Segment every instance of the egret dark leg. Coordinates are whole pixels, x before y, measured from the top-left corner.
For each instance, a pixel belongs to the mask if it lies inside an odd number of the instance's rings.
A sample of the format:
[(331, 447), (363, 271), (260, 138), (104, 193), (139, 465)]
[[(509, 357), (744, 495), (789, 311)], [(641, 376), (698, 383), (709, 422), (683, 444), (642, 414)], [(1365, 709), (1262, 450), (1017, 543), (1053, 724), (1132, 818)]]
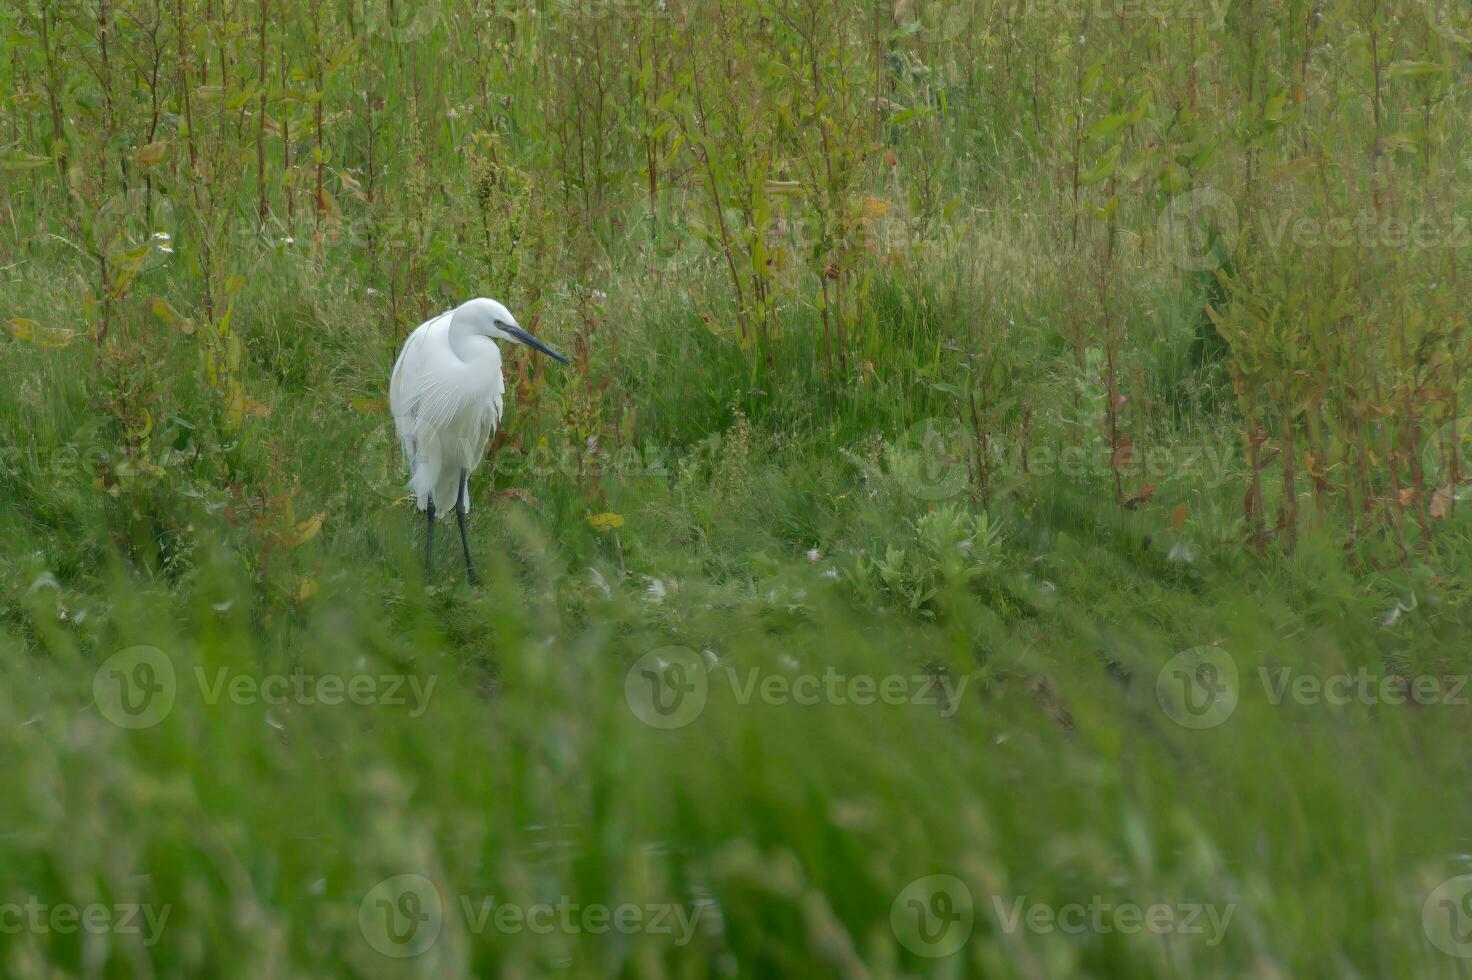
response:
[(462, 469), (460, 488), (456, 511), (469, 584), (473, 586), (479, 586), (479, 580), (474, 567), (468, 543), (466, 524), (468, 497), (468, 472)]
[(433, 537), (435, 516), (435, 506), (431, 495), (427, 503), (427, 530), (425, 552), (425, 579), (429, 579), (431, 574)]

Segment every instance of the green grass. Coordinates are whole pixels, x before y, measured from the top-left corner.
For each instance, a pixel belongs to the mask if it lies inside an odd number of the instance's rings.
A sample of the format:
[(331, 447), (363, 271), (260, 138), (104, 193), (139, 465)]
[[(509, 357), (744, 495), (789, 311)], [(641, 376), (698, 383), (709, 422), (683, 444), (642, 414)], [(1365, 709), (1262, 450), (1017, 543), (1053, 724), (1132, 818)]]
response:
[[(1337, 544), (1312, 536), (1291, 555), (1259, 557), (1231, 539), (1233, 491), (1181, 477), (1120, 523), (1105, 476), (1030, 478), (992, 500), (978, 534), (967, 497), (928, 502), (905, 491), (902, 431), (935, 409), (918, 397), (940, 333), (898, 295), (880, 306), (884, 375), (833, 403), (809, 388), (813, 358), (752, 386), (744, 359), (693, 329), (679, 304), (643, 308), (601, 363), (640, 422), (639, 461), (588, 483), (561, 466), (535, 468), (511, 448), (476, 482), (473, 538), (487, 586), (465, 587), (451, 530), (442, 526), (432, 578), (422, 580), (420, 519), (403, 501), (384, 419), (351, 406), (383, 389), (382, 345), (353, 325), (352, 304), (332, 279), (306, 288), (305, 269), (281, 259), (240, 298), (249, 390), (267, 407), (234, 432), (219, 426), (217, 397), (195, 380), (192, 342), (142, 318), (129, 323), (155, 374), (152, 449), (161, 475), (99, 490), (95, 460), (116, 451), (118, 428), (94, 414), (107, 369), (84, 341), (56, 351), (6, 343), (0, 417), (13, 434), (3, 465), (3, 635), (4, 897), (13, 903), (143, 905), (164, 923), (91, 935), (32, 925), (0, 937), (8, 976), (536, 975), (1457, 976), (1464, 962), (1435, 949), (1423, 929), (1423, 904), (1437, 883), (1467, 871), (1467, 704), (1273, 703), (1261, 674), (1466, 675), (1466, 545), (1449, 545), (1398, 572), (1355, 571)], [(1161, 708), (1156, 679), (1175, 653), (1206, 644), (1230, 652), (1240, 676), (1237, 708), (1216, 728), (1186, 729)], [(141, 643), (164, 652), (173, 707), (150, 728), (120, 728), (94, 697), (94, 674), (112, 654)], [(969, 892), (973, 925), (962, 950), (936, 960), (890, 917), (927, 875), (953, 875)], [(706, 681), (704, 710), (668, 731), (639, 720), (645, 655), (674, 645)], [(401, 902), (399, 875), (423, 876), (438, 895), (437, 939), (410, 959), (384, 956), (373, 901)], [(1025, 909), (1165, 904), (1188, 931), (1156, 936), (1105, 910), (1082, 931), (1005, 926)], [(557, 408), (581, 382), (560, 376), (537, 405), (512, 404), (511, 427), (524, 441), (561, 434)], [(268, 704), (253, 685), (292, 673), (359, 683), (362, 703), (325, 703), (292, 687)], [(643, 917), (623, 933), (580, 909), (625, 905)], [(617, 544), (585, 521), (595, 507), (624, 515)], [(320, 512), (321, 532), (294, 547), (278, 539)], [(545, 933), (518, 919), (541, 902), (558, 921)], [(896, 703), (859, 703), (889, 677)], [(1190, 507), (1179, 530), (1168, 514), (1177, 499)], [(522, 488), (538, 506), (491, 494)]]
[[(0, 831), (0, 977), (59, 977), (1463, 977), (1472, 975), (1472, 509), (1445, 469), (1411, 487), (1428, 433), (1466, 416), (1467, 242), (1324, 241), (1297, 229), (1367, 215), (1449, 230), (1467, 210), (1468, 37), (1452, 3), (1250, 3), (1208, 13), (1199, 5), (794, 2), (360, 3), (42, 2), (0, 8)], [(470, 540), (485, 585), (467, 586), (452, 521), (441, 521), (430, 571), (384, 399), (395, 350), (422, 318), (479, 293), (497, 296), (574, 366), (507, 353), (508, 416), (473, 490)], [(969, 471), (978, 432), (989, 440), (988, 477)]]

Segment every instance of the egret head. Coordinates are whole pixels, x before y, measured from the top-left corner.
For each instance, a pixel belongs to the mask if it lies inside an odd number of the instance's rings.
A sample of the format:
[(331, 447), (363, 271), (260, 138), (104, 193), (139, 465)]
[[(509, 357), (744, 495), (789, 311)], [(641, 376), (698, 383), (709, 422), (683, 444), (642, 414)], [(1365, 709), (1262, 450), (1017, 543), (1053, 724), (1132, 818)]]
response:
[(521, 328), (507, 308), (496, 300), (480, 297), (468, 301), (455, 310), (453, 317), (457, 324), (462, 323), (472, 333), (492, 339), (512, 342), (530, 347), (564, 364), (570, 363), (568, 358), (549, 347)]

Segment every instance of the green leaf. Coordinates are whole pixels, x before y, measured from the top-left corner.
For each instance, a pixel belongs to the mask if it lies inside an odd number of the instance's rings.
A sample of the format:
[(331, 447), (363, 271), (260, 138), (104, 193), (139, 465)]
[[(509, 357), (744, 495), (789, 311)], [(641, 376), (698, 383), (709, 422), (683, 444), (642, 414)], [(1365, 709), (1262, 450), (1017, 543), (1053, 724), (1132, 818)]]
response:
[(0, 170), (9, 171), (18, 171), (39, 168), (53, 163), (53, 159), (49, 157), (36, 155), (23, 152), (17, 149), (10, 149), (0, 154)]
[(1439, 63), (1423, 61), (1402, 61), (1391, 64), (1387, 73), (1391, 78), (1408, 77), (1421, 77), (1445, 73), (1446, 67)]
[(1153, 146), (1147, 146), (1137, 153), (1121, 172), (1121, 178), (1132, 183), (1138, 180), (1153, 168), (1156, 160), (1157, 148)]
[(1098, 163), (1080, 178), (1080, 183), (1085, 186), (1096, 184), (1108, 179), (1114, 172), (1119, 160), (1123, 147), (1119, 144), (1115, 144), (1107, 150)]
[(329, 76), (335, 74), (348, 60), (358, 48), (358, 40), (354, 39), (330, 59), (325, 69), (325, 74)]
[(1266, 120), (1273, 122), (1281, 122), (1283, 118), (1283, 110), (1287, 100), (1287, 91), (1282, 91), (1269, 98), (1265, 105), (1263, 115)]
[(1137, 124), (1144, 119), (1152, 103), (1153, 94), (1149, 89), (1142, 93), (1140, 98), (1133, 110), (1127, 115), (1126, 122), (1131, 125)]
[(225, 108), (230, 111), (237, 111), (250, 101), (256, 90), (255, 84), (250, 84), (243, 89), (230, 94), (225, 103)]
[(1086, 137), (1090, 140), (1100, 140), (1113, 133), (1125, 124), (1127, 118), (1125, 114), (1120, 113), (1107, 116), (1097, 122), (1089, 129)]

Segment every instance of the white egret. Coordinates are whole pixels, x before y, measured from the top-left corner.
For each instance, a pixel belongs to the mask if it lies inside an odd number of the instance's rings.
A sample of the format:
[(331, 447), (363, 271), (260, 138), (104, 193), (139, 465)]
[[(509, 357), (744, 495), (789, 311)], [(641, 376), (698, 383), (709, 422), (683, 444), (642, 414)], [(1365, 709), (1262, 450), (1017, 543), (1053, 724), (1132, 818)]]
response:
[(566, 365), (570, 361), (526, 332), (501, 302), (477, 297), (420, 325), (409, 336), (391, 374), (389, 402), (410, 475), (410, 485), (419, 508), (427, 513), (426, 578), (430, 571), (436, 509), (452, 502), (457, 515), (468, 579), (472, 585), (478, 584), (465, 531), (469, 506), (468, 478), (481, 461), (503, 414), (504, 383), (498, 339), (526, 345)]

